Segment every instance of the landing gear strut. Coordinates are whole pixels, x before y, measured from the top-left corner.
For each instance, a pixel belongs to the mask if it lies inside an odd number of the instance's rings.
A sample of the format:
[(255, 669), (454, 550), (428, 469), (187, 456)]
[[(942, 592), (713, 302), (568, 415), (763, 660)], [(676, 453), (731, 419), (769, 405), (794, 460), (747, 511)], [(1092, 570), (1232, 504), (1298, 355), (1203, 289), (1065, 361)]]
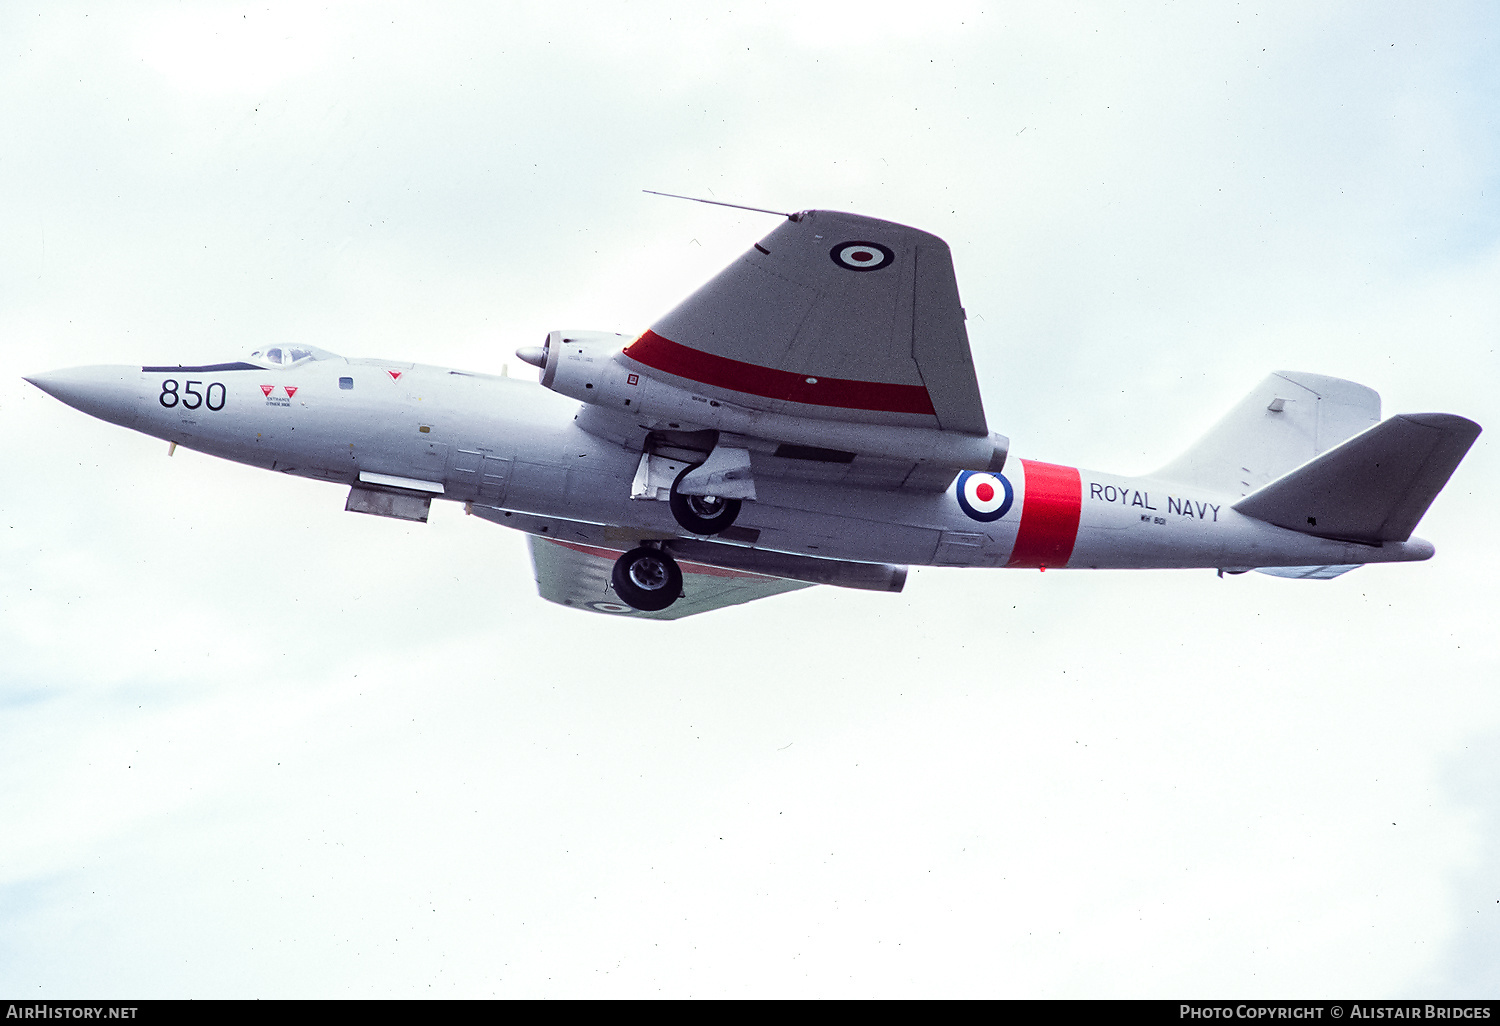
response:
[(734, 522), (740, 512), (742, 503), (740, 499), (725, 499), (713, 496), (687, 495), (679, 492), (679, 486), (684, 477), (696, 468), (690, 465), (678, 475), (671, 488), (669, 500), (670, 509), (675, 519), (684, 530), (697, 535), (712, 535), (720, 533)]
[(642, 546), (626, 552), (616, 561), (611, 574), (611, 583), (618, 597), (630, 607), (643, 611), (658, 611), (668, 608), (681, 594), (683, 578), (680, 568), (672, 557), (659, 549)]

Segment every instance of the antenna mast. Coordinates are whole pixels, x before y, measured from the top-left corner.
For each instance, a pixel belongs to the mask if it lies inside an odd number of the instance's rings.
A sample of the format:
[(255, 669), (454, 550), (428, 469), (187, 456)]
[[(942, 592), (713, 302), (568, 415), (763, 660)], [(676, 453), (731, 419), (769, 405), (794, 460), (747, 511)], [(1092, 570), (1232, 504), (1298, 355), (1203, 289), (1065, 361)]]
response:
[(785, 217), (795, 220), (796, 214), (730, 203), (720, 201), (667, 193), (643, 188), (644, 193), (671, 198), (675, 198), (712, 205), (731, 208), (771, 214)]

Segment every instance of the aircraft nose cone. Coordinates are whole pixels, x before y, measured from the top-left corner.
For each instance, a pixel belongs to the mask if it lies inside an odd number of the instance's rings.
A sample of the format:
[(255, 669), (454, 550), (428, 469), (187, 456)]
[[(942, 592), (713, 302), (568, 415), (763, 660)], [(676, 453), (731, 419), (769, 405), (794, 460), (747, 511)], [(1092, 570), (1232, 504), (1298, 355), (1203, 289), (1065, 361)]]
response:
[(108, 421), (128, 425), (136, 419), (135, 407), (139, 399), (140, 374), (136, 368), (120, 366), (92, 366), (60, 370), (27, 376), (23, 379), (73, 408)]
[(53, 396), (67, 402), (63, 393), (67, 393), (67, 372), (52, 372), (47, 373), (24, 376), (24, 380)]

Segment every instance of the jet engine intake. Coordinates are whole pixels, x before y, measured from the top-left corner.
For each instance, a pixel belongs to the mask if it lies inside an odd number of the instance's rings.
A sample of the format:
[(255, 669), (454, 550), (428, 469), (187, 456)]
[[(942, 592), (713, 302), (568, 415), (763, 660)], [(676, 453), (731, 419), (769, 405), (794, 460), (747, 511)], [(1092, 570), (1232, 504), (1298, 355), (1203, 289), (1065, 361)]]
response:
[[(556, 330), (549, 333), (540, 354), (531, 346), (517, 351), (518, 357), (541, 368), (540, 382), (545, 387), (584, 402), (599, 403), (606, 387), (612, 393), (625, 384), (623, 368), (611, 358), (630, 340), (627, 336), (595, 331), (566, 331)], [(613, 376), (622, 379), (617, 383), (612, 381)]]

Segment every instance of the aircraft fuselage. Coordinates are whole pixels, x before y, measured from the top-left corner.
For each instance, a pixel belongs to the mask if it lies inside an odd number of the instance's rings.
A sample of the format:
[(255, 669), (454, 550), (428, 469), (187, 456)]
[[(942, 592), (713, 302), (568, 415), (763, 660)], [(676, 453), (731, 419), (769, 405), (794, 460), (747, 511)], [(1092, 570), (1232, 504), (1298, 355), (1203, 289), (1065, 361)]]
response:
[[(28, 379), (64, 402), (99, 418), (205, 453), (274, 471), (351, 486), (374, 481), (421, 482), (433, 497), (461, 502), (488, 519), (535, 533), (553, 530), (550, 524), (592, 525), (596, 536), (626, 544), (685, 535), (662, 500), (631, 498), (643, 455), (582, 429), (577, 403), (528, 381), (413, 364), (334, 357), (271, 369), (246, 362), (202, 366), (84, 367)], [(1296, 566), (1428, 559), (1433, 549), (1420, 539), (1374, 546), (1295, 533), (1239, 514), (1230, 507), (1241, 496), (1214, 494), (1158, 479), (1129, 477), (1012, 458), (1001, 474), (963, 475), (943, 492), (867, 487), (766, 475), (721, 543), (859, 562), (992, 567), (1099, 568)]]

